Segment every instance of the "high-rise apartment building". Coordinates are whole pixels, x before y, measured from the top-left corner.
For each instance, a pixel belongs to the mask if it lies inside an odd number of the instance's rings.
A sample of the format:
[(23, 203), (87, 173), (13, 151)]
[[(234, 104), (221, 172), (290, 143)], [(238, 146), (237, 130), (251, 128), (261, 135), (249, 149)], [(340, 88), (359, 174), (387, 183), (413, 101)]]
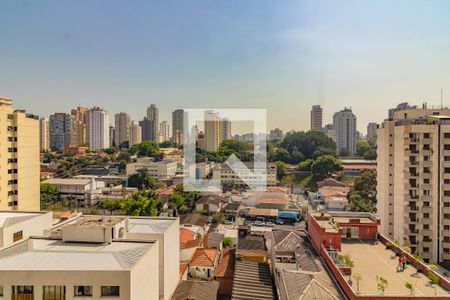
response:
[(268, 138), (269, 141), (279, 141), (283, 139), (284, 135), (283, 131), (281, 129), (277, 128), (270, 130)]
[(220, 117), (218, 113), (213, 111), (205, 111), (204, 125), (205, 147), (203, 150), (210, 152), (218, 151), (221, 141), (221, 122)]
[(142, 131), (141, 126), (140, 126), (133, 121), (130, 127), (130, 136), (129, 145), (130, 147), (136, 144), (140, 144), (142, 141)]
[(170, 139), (170, 126), (167, 121), (162, 121), (160, 124), (160, 128), (161, 140), (162, 142), (171, 140)]
[(48, 151), (50, 148), (50, 143), (49, 128), (49, 124), (48, 119), (44, 118), (42, 118), (39, 120), (40, 130), (40, 150), (43, 151)]
[(73, 124), (71, 115), (67, 113), (56, 113), (49, 116), (49, 129), (50, 143), (50, 147), (52, 151), (57, 151), (61, 152), (64, 151), (64, 147), (72, 145), (73, 139)]
[(130, 141), (130, 135), (131, 117), (126, 113), (122, 112), (115, 115), (115, 135), (114, 142), (118, 145), (122, 144), (123, 142)]
[(376, 140), (377, 130), (378, 124), (376, 123), (368, 123), (367, 128), (367, 133), (366, 138), (368, 142), (374, 143)]
[(152, 122), (152, 132), (148, 134), (150, 135), (154, 138), (151, 139), (156, 141), (158, 139), (159, 127), (159, 110), (155, 104), (151, 104), (147, 109), (147, 119)]
[(393, 116), (380, 124), (377, 134), (377, 213), (381, 220), (380, 233), (393, 240), (398, 240), (401, 246), (409, 246), (413, 253), (420, 253), (426, 262), (437, 263), (450, 261), (450, 109), (430, 109), (425, 106), (421, 108), (407, 108), (395, 111)]
[(356, 152), (356, 142), (358, 138), (358, 133), (356, 127), (356, 116), (352, 112), (351, 108), (345, 108), (345, 109), (335, 113), (333, 117), (333, 126), (335, 131), (336, 139), (335, 140), (338, 152), (345, 149), (349, 150), (352, 155)]
[(22, 110), (15, 110), (12, 106), (12, 102), (10, 98), (0, 97), (0, 138), (3, 142), (0, 145), (0, 210), (12, 210), (35, 211), (40, 210), (40, 163), (39, 118)]
[(311, 130), (321, 130), (322, 128), (322, 119), (323, 111), (320, 105), (314, 105), (312, 106), (311, 115)]
[(336, 132), (335, 132), (333, 124), (326, 124), (323, 128), (323, 132), (330, 138), (335, 142), (336, 142)]
[(89, 142), (87, 141), (86, 118), (86, 113), (88, 109), (84, 107), (77, 107), (76, 109), (72, 109), (71, 112), (72, 119), (73, 125), (72, 124), (73, 130), (73, 139), (72, 144), (76, 146), (85, 145)]
[(183, 136), (184, 116), (184, 112), (182, 109), (178, 109), (172, 112), (172, 140), (178, 145), (182, 145), (183, 143)]
[(141, 131), (142, 141), (148, 141), (146, 140), (156, 141), (157, 139), (157, 133), (155, 130), (155, 122), (151, 120), (150, 121), (147, 117), (143, 117), (145, 118), (141, 121), (139, 121), (139, 124), (141, 128)]
[(231, 123), (228, 118), (222, 118), (220, 121), (220, 142), (222, 142), (225, 140), (231, 140), (232, 138), (231, 127)]
[(94, 107), (86, 112), (86, 120), (88, 136), (89, 146), (90, 150), (97, 150), (106, 148), (110, 146), (110, 128), (109, 116), (108, 112), (101, 108), (97, 107)]

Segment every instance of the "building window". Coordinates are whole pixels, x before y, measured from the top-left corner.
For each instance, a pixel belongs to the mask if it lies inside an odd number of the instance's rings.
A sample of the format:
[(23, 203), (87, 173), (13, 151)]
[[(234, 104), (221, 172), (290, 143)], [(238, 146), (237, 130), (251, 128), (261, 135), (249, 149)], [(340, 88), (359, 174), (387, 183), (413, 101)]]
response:
[(450, 156), (444, 156), (444, 161), (450, 161)]
[(120, 287), (118, 286), (101, 286), (101, 296), (120, 296)]
[(12, 286), (12, 294), (15, 295), (21, 294), (24, 295), (33, 295), (33, 286)]
[(450, 144), (445, 144), (444, 146), (444, 150), (450, 150)]
[(423, 150), (430, 150), (430, 145), (428, 144), (424, 144), (423, 146)]
[(427, 247), (423, 247), (423, 252), (429, 252), (429, 248)]
[(444, 133), (444, 138), (450, 138), (450, 133)]
[(429, 213), (425, 213), (424, 212), (423, 217), (427, 219), (428, 218), (430, 218), (430, 214)]
[(423, 229), (426, 229), (424, 230), (429, 229), (429, 224), (424, 224), (423, 227)]
[(450, 249), (448, 248), (443, 248), (443, 252), (446, 253), (450, 253)]
[(424, 179), (423, 183), (425, 184), (429, 184), (430, 183), (430, 179)]
[(9, 153), (16, 153), (17, 152), (17, 148), (15, 147), (9, 147), (8, 150)]
[(445, 236), (443, 240), (445, 242), (450, 242), (450, 237), (446, 236)]
[(450, 184), (450, 179), (444, 179), (444, 184)]
[(8, 169), (8, 174), (17, 174), (17, 169)]
[(444, 213), (444, 219), (450, 219), (450, 214), (446, 213), (445, 215)]
[(450, 225), (444, 225), (444, 230), (450, 230)]
[(444, 190), (444, 196), (450, 196), (450, 191), (446, 190), (445, 192)]
[(65, 300), (65, 286), (43, 286), (43, 300)]
[(17, 158), (9, 158), (8, 161), (8, 163), (17, 163), (18, 162)]
[(74, 286), (74, 296), (92, 296), (92, 286)]
[(430, 195), (430, 191), (428, 190), (424, 190), (423, 193), (424, 196), (429, 196)]
[(430, 133), (424, 133), (424, 138), (430, 138)]
[(430, 168), (428, 167), (424, 167), (423, 170), (423, 172), (428, 174), (429, 172), (430, 174)]
[(3, 297), (4, 295), (3, 290), (3, 286), (0, 286), (0, 297)]
[(23, 237), (23, 232), (22, 230), (14, 233), (13, 234), (13, 242), (15, 242), (21, 240)]

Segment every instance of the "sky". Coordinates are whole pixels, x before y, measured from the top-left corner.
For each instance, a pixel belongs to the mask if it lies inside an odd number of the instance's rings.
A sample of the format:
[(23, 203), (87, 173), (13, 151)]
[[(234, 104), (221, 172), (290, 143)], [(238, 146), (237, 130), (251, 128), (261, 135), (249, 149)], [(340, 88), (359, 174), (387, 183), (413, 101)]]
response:
[(267, 108), (269, 129), (277, 127), (285, 130), (308, 130), (309, 126), (311, 105), (320, 104), (324, 110), (324, 123), (331, 123), (333, 113), (350, 106), (357, 117), (359, 130), (365, 133), (367, 122), (381, 122), (387, 115), (387, 110), (404, 101), (419, 105), (424, 102), (433, 105), (440, 105), (440, 89), (444, 89), (444, 105), (450, 102), (450, 1), (400, 1), (339, 1), (307, 0), (283, 1), (161, 0), (123, 0), (35, 1), (1, 0), (0, 5), (0, 95), (12, 98), (14, 106), (42, 116), (47, 116), (55, 112), (67, 112), (78, 105), (104, 107), (112, 115), (118, 112), (127, 112), (136, 120), (142, 119), (149, 104), (156, 104), (160, 110), (160, 120), (171, 120), (171, 112), (178, 108)]

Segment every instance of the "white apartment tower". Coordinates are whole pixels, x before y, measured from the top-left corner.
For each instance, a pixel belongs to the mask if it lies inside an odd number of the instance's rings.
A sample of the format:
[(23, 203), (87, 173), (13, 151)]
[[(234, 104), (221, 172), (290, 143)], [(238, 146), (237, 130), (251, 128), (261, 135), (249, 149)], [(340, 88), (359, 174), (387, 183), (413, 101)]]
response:
[(136, 144), (140, 144), (142, 141), (142, 131), (141, 126), (140, 126), (134, 122), (133, 121), (130, 127), (130, 136), (129, 145), (130, 147)]
[(377, 213), (381, 220), (380, 233), (393, 240), (398, 240), (402, 246), (409, 246), (413, 253), (420, 253), (424, 258), (425, 262), (438, 263), (450, 261), (450, 109), (430, 109), (425, 105), (421, 108), (407, 108), (395, 111), (390, 119), (385, 120), (379, 127), (377, 135)]
[(130, 116), (126, 113), (122, 112), (115, 115), (115, 136), (114, 140), (117, 145), (119, 145), (122, 143), (127, 141), (130, 142), (130, 132), (131, 120)]
[(345, 109), (335, 113), (333, 117), (333, 127), (335, 132), (336, 140), (335, 140), (338, 152), (344, 149), (348, 149), (352, 155), (356, 152), (356, 142), (358, 138), (358, 133), (356, 129), (356, 116), (352, 112), (351, 108), (345, 108)]
[(213, 111), (205, 111), (204, 127), (205, 144), (204, 142), (205, 151), (212, 152), (218, 151), (221, 141), (221, 121), (218, 113)]
[(228, 118), (222, 118), (220, 122), (220, 142), (222, 142), (225, 140), (230, 140), (232, 139), (231, 126), (231, 120), (230, 122)]
[(169, 141), (170, 139), (170, 126), (167, 121), (162, 121), (160, 124), (160, 130), (161, 138), (162, 142)]
[(40, 130), (40, 150), (42, 151), (46, 151), (50, 149), (49, 140), (50, 140), (49, 133), (49, 123), (47, 118), (42, 118), (39, 120)]
[(109, 116), (108, 112), (103, 109), (98, 107), (95, 107), (86, 112), (86, 119), (88, 135), (89, 147), (92, 150), (97, 150), (106, 148), (110, 146), (110, 135), (109, 120)]
[(321, 130), (322, 128), (322, 123), (323, 111), (320, 105), (314, 105), (312, 106), (311, 115), (311, 130)]

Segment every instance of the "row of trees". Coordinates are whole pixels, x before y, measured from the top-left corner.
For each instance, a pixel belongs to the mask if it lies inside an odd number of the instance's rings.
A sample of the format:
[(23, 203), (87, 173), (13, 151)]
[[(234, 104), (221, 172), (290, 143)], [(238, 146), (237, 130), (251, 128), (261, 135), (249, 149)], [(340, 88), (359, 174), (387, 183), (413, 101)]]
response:
[(354, 185), (348, 197), (349, 203), (349, 209), (353, 211), (371, 212), (375, 212), (376, 208), (377, 196), (376, 187), (377, 183), (376, 176), (376, 171), (372, 170), (364, 170), (355, 180)]

